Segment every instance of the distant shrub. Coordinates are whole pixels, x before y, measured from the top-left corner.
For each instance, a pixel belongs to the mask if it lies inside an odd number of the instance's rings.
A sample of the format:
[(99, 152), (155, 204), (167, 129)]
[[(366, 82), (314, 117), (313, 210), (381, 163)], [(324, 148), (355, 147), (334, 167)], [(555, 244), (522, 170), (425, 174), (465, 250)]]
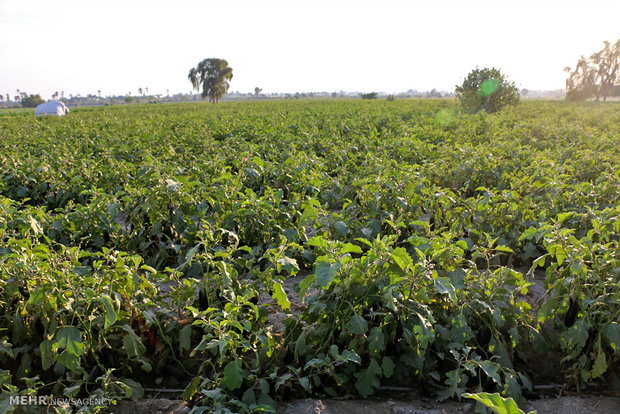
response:
[(489, 113), (497, 112), (506, 105), (513, 105), (518, 104), (520, 99), (518, 90), (513, 82), (509, 82), (500, 72), (498, 69), (479, 69), (475, 68), (465, 79), (461, 86), (456, 86), (455, 91), (464, 111), (470, 113), (475, 113), (483, 110)]
[(39, 105), (40, 104), (45, 103), (45, 100), (42, 99), (39, 94), (33, 95), (32, 94), (27, 97), (23, 99), (22, 98), (21, 105), (24, 107), (28, 107), (33, 108)]
[(393, 101), (395, 100), (395, 96), (393, 95), (388, 95), (386, 99), (388, 101)]
[(363, 99), (376, 99), (378, 95), (377, 92), (369, 92), (371, 93), (366, 93), (360, 94), (360, 97)]
[(130, 103), (131, 103), (135, 100), (133, 99), (135, 98), (128, 96), (124, 98), (124, 101), (129, 104)]

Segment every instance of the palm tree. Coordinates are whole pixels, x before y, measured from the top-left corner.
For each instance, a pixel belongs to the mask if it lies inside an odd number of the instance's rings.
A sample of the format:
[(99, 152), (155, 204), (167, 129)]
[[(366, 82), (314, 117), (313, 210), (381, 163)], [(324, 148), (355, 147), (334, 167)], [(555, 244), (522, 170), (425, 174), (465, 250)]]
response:
[(143, 90), (144, 89), (140, 88), (138, 90), (139, 95), (143, 96)]
[(211, 58), (202, 60), (195, 68), (191, 68), (188, 77), (194, 87), (198, 92), (202, 87), (202, 98), (208, 97), (211, 102), (217, 103), (227, 91), (230, 85), (229, 82), (233, 77), (232, 68), (228, 66), (228, 62), (223, 59)]

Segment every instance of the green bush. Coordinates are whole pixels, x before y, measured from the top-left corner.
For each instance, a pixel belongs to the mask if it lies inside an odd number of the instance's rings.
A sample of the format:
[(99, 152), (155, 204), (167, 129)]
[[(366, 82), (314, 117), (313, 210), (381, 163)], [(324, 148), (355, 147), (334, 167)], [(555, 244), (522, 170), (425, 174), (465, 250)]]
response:
[(480, 69), (477, 68), (468, 74), (461, 86), (456, 86), (455, 91), (464, 111), (470, 113), (474, 113), (484, 110), (489, 113), (493, 113), (498, 111), (506, 105), (515, 105), (519, 103), (519, 92), (513, 82), (509, 82), (500, 72), (497, 68), (490, 69), (486, 68)]
[(45, 102), (40, 96), (39, 94), (33, 95), (32, 94), (22, 100), (21, 105), (24, 107), (28, 107), (32, 108), (37, 106)]
[(371, 93), (366, 93), (360, 94), (361, 99), (376, 99), (378, 95), (377, 92), (369, 92)]

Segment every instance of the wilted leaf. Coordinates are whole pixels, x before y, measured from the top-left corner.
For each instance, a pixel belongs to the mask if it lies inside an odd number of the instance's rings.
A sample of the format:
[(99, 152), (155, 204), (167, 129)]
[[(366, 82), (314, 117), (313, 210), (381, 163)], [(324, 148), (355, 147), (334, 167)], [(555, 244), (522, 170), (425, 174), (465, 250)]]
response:
[(591, 371), (589, 372), (588, 376), (592, 379), (598, 378), (606, 372), (608, 368), (606, 357), (605, 353), (599, 350), (597, 357)]

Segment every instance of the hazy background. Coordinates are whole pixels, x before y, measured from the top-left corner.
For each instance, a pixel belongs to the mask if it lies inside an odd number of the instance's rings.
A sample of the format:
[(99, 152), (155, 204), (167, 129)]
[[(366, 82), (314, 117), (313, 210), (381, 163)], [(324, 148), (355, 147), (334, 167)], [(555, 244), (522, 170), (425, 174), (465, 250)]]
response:
[(149, 94), (189, 92), (192, 86), (187, 79), (188, 70), (206, 57), (226, 58), (234, 71), (230, 91), (252, 92), (258, 86), (265, 92), (356, 91), (380, 91), (392, 93), (411, 89), (452, 91), (474, 67), (497, 67), (520, 88), (557, 90), (565, 86), (564, 66), (574, 66), (581, 54), (589, 55), (601, 49), (605, 39), (612, 42), (620, 38), (620, 0), (556, 1), (552, 0), (506, 1), (364, 1), (330, 0), (244, 1), (240, 0), (214, 1), (59, 0), (55, 1), (18, 0), (0, 0), (0, 93), (13, 95), (16, 89), (48, 98), (56, 91), (84, 95), (101, 90), (102, 95), (138, 94), (138, 88), (149, 87)]

